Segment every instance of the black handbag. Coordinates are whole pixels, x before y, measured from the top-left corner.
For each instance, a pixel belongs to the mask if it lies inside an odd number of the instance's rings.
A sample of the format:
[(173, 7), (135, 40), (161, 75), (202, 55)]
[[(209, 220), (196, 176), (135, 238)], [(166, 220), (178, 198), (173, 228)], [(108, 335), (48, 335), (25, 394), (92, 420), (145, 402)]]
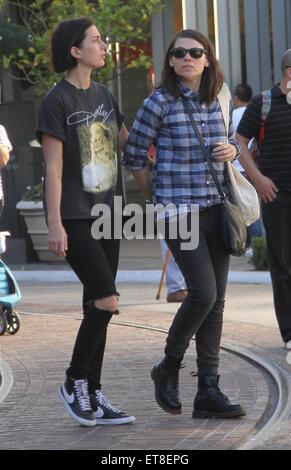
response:
[(183, 106), (189, 117), (202, 149), (205, 158), (208, 164), (210, 171), (219, 193), (222, 205), (222, 215), (221, 222), (222, 238), (226, 252), (234, 256), (241, 256), (245, 253), (247, 246), (247, 229), (241, 208), (236, 204), (228, 199), (227, 198), (218, 179), (216, 171), (212, 163), (211, 157), (196, 123), (189, 108), (187, 101), (182, 97)]
[(241, 256), (245, 253), (247, 246), (247, 228), (244, 221), (243, 214), (240, 207), (232, 202), (225, 198), (223, 202), (222, 211), (222, 236), (225, 248), (228, 253), (234, 256)]

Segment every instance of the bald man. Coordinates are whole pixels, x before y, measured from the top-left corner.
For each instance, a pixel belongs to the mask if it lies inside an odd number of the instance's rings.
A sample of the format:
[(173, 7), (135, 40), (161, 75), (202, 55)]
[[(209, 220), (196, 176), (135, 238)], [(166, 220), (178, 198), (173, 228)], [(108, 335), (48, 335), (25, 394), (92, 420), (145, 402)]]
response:
[[(247, 107), (237, 130), (237, 138), (242, 146), (240, 161), (246, 172), (253, 182), (262, 200), (262, 213), (266, 234), (276, 316), (282, 338), (287, 348), (291, 349), (291, 49), (288, 49), (282, 57), (282, 75), (280, 83), (274, 85), (270, 92), (271, 107), (263, 101), (262, 93), (253, 98)], [(258, 142), (259, 135), (263, 136), (259, 149), (259, 154), (256, 165), (248, 149), (248, 143), (254, 136)], [(262, 106), (270, 108), (265, 124), (261, 124)]]

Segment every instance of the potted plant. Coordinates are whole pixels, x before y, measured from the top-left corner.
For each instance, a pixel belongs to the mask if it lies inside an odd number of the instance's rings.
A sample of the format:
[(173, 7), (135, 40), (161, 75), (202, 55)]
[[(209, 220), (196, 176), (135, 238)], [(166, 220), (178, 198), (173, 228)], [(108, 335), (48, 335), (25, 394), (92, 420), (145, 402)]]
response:
[(251, 262), (257, 271), (258, 270), (268, 270), (270, 269), (267, 249), (266, 238), (262, 236), (263, 237), (256, 237), (252, 238), (251, 247), (252, 245), (252, 253)]
[(41, 182), (40, 184), (27, 187), (23, 195), (21, 200), (17, 203), (16, 207), (24, 218), (28, 233), (30, 236), (32, 241), (33, 247), (37, 254), (40, 261), (47, 262), (59, 262), (64, 260), (48, 250), (48, 231), (46, 223), (42, 200), (43, 194), (43, 183)]

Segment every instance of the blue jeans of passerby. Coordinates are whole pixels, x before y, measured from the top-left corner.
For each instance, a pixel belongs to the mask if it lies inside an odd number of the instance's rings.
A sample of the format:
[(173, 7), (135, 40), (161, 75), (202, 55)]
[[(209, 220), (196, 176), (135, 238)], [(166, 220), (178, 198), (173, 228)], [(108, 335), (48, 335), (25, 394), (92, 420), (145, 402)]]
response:
[(273, 202), (262, 205), (262, 210), (263, 218), (266, 234), (267, 246), (269, 258), (272, 283), (276, 316), (283, 341), (288, 342), (291, 338), (291, 192), (280, 190), (276, 198)]
[(259, 219), (249, 226), (247, 228), (247, 244), (250, 245), (251, 243), (252, 238), (259, 237), (263, 236), (263, 231), (264, 233), (263, 227), (263, 223), (261, 217)]
[[(225, 298), (225, 294), (230, 258), (224, 249), (221, 234), (221, 206), (215, 206), (200, 212), (199, 220), (199, 245), (197, 249), (184, 251), (181, 248), (181, 239), (173, 240), (167, 239), (167, 243), (185, 279), (188, 292), (188, 295), (177, 312), (169, 331), (166, 342), (165, 353), (182, 360), (194, 333), (196, 338), (197, 364), (199, 375), (209, 375), (218, 373), (219, 357)], [(187, 221), (190, 223), (190, 216)]]
[[(170, 255), (166, 271), (166, 281), (167, 291), (168, 295), (175, 292), (186, 289), (186, 286), (184, 278), (179, 268), (172, 255)], [(165, 261), (168, 247), (165, 241), (161, 239), (161, 243), (162, 255), (163, 261)]]

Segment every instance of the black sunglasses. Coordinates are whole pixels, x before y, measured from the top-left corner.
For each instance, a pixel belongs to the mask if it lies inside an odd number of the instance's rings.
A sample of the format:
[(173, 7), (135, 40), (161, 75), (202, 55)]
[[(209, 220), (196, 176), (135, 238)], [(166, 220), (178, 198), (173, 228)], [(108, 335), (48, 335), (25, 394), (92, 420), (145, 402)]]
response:
[(175, 48), (171, 49), (170, 54), (171, 55), (176, 58), (180, 59), (185, 57), (188, 52), (192, 58), (197, 59), (201, 58), (204, 52), (206, 55), (207, 51), (205, 49), (201, 48), (192, 48), (188, 49), (181, 47), (177, 47), (179, 48)]

